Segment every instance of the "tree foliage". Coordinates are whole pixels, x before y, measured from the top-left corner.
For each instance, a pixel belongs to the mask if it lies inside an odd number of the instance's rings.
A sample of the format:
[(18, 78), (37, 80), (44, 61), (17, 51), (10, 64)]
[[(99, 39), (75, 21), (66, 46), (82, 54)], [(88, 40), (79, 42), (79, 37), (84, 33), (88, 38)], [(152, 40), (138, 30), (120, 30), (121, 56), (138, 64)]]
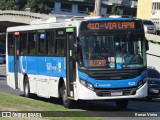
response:
[(120, 13), (120, 8), (118, 6), (114, 5), (113, 4), (112, 9), (110, 14), (117, 15), (121, 14)]
[(49, 13), (50, 11), (50, 9), (47, 4), (44, 0), (27, 0), (27, 4), (25, 6), (26, 8), (30, 8), (32, 12), (36, 12), (45, 13)]
[(44, 1), (46, 0), (0, 0), (0, 10), (25, 10), (26, 8), (30, 8), (31, 12), (35, 12), (46, 13), (48, 14), (50, 12), (50, 8), (48, 7), (47, 2)]
[(23, 8), (26, 1), (27, 0), (0, 0), (0, 9), (3, 10), (21, 10)]

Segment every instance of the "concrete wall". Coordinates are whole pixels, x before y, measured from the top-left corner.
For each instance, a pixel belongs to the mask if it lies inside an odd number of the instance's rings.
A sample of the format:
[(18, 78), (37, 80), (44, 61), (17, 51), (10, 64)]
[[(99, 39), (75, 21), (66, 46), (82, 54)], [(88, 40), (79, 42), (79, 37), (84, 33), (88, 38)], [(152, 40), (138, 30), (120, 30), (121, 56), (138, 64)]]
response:
[(146, 36), (147, 40), (151, 41), (149, 43), (149, 50), (146, 52), (148, 53), (147, 56), (147, 65), (153, 67), (159, 71), (160, 73), (160, 37), (156, 35), (150, 34), (146, 34)]
[(0, 11), (0, 21), (7, 21), (11, 22), (20, 23), (30, 24), (30, 22), (36, 19), (47, 19), (55, 16), (51, 15), (44, 14), (36, 13), (35, 13), (23, 11), (6, 10), (4, 11)]
[(86, 14), (82, 13), (78, 13), (78, 5), (76, 4), (72, 4), (72, 8), (71, 12), (66, 11), (65, 13), (65, 11), (61, 11), (60, 7), (61, 9), (61, 3), (59, 2), (55, 2), (55, 10), (54, 8), (51, 12), (51, 14), (57, 14), (68, 15), (79, 16), (83, 16)]
[[(84, 16), (87, 14), (79, 12), (78, 9), (78, 4), (72, 4), (72, 10), (70, 11), (61, 11), (60, 7), (61, 9), (61, 3), (59, 2), (55, 2), (55, 7), (51, 12), (51, 14), (58, 14), (67, 15), (80, 16)], [(106, 15), (107, 11), (107, 8), (101, 8), (101, 14)]]
[(152, 3), (152, 0), (138, 0), (137, 14), (137, 18), (146, 19), (151, 19)]

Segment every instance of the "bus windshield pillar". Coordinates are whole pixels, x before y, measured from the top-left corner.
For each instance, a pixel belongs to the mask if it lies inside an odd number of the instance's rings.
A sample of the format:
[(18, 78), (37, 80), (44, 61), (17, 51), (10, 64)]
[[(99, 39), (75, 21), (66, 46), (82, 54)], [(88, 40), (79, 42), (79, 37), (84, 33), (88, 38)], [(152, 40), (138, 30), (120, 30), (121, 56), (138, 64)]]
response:
[(67, 47), (65, 48), (67, 48), (66, 52), (67, 50), (66, 57), (66, 69), (67, 67), (66, 72), (66, 76), (67, 76), (66, 80), (67, 94), (68, 97), (73, 97), (74, 95), (73, 83), (76, 79), (76, 61), (75, 61), (73, 53), (74, 53), (74, 48), (73, 44), (74, 45), (75, 33), (73, 32), (69, 33), (67, 33)]

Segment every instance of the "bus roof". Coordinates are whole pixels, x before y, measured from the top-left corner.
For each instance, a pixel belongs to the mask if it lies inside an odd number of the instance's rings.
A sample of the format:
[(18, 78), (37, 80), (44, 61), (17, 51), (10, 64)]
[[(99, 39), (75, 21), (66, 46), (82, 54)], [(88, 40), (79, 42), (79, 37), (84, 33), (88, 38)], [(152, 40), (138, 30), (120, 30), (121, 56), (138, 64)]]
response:
[(134, 18), (104, 18), (98, 17), (94, 16), (96, 17), (81, 17), (83, 18), (77, 21), (75, 20), (77, 19), (69, 21), (58, 22), (43, 24), (27, 25), (23, 26), (19, 26), (11, 27), (7, 28), (7, 32), (23, 31), (31, 30), (46, 29), (58, 28), (73, 27), (77, 26), (80, 22), (87, 21), (125, 21), (138, 20)]
[(132, 18), (90, 18), (92, 19), (88, 19), (88, 21), (125, 21), (136, 20), (138, 19)]
[(55, 23), (50, 23), (44, 24), (30, 25), (21, 26), (9, 27), (7, 28), (7, 32), (24, 31), (33, 30), (47, 29), (58, 28), (75, 27), (75, 23), (74, 22), (70, 23), (72, 22), (57, 22)]

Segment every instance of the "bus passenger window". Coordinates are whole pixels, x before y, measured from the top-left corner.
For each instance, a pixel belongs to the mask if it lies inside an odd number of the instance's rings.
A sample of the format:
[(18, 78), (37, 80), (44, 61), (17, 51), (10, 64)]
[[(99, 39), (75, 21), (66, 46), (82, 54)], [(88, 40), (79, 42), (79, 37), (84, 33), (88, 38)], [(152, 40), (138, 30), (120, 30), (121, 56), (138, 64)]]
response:
[(34, 33), (29, 33), (28, 36), (28, 51), (29, 55), (35, 55), (36, 51), (35, 52), (36, 48), (36, 34)]
[(48, 55), (54, 55), (54, 31), (50, 31), (52, 32), (48, 32), (46, 36), (47, 44), (47, 51)]
[(8, 34), (8, 55), (14, 55), (14, 43), (13, 34)]
[(27, 33), (21, 33), (20, 40), (20, 55), (26, 55), (27, 53)]
[(60, 56), (64, 56), (64, 50), (65, 52), (64, 48), (65, 44), (64, 43), (64, 39), (57, 39), (56, 42), (56, 55)]
[(44, 55), (46, 52), (45, 47), (46, 49), (45, 42), (45, 33), (42, 33), (38, 34), (38, 54), (40, 54)]

